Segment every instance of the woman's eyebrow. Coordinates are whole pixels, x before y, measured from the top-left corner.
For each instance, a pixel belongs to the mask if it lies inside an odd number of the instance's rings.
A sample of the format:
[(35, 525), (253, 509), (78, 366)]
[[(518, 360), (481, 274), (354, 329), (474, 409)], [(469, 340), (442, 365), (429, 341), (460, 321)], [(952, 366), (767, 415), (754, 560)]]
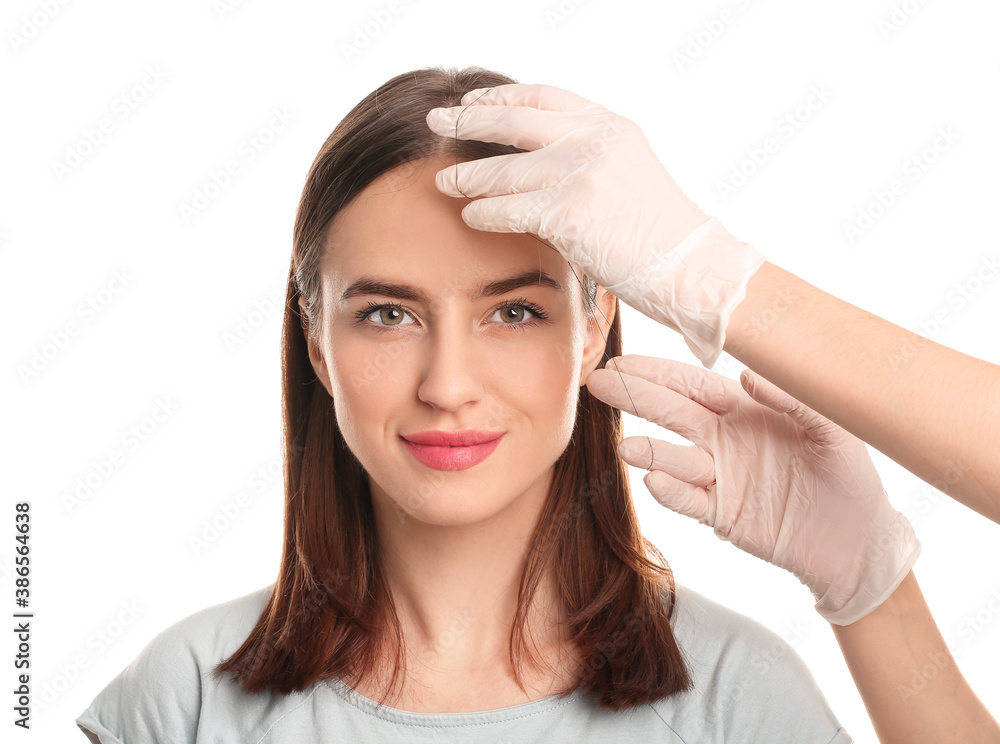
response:
[[(427, 303), (428, 299), (425, 293), (418, 289), (406, 284), (394, 282), (371, 276), (362, 276), (350, 284), (341, 296), (341, 301), (354, 297), (371, 294), (386, 296), (413, 302)], [(560, 283), (542, 270), (534, 269), (515, 275), (481, 283), (472, 294), (470, 298), (473, 302), (484, 297), (500, 296), (520, 287), (531, 286), (547, 286), (560, 292), (565, 291)]]

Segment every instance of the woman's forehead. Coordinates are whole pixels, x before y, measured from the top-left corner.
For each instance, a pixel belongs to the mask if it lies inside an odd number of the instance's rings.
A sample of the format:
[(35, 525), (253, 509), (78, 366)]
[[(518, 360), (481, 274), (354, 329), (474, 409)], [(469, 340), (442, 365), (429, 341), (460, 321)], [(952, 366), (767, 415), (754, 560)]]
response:
[(469, 227), (461, 217), (462, 210), (471, 200), (443, 195), (434, 184), (434, 175), (440, 168), (441, 159), (425, 158), (407, 172), (390, 179), (376, 179), (338, 214), (328, 230), (321, 271), (331, 282), (331, 291), (341, 284), (341, 292), (359, 277), (374, 274), (420, 283), (471, 292), (484, 281), (534, 270), (550, 276), (566, 290), (572, 279), (568, 263), (553, 247), (528, 234), (485, 231)]

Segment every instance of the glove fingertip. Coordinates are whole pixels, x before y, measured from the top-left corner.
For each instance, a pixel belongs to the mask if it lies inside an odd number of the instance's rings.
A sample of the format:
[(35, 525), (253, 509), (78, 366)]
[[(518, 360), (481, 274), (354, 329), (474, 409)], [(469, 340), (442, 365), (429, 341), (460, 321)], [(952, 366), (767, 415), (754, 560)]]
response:
[(756, 401), (780, 413), (790, 413), (802, 405), (784, 390), (762, 376), (746, 368), (740, 375), (741, 383), (748, 394)]
[(435, 185), (437, 189), (446, 195), (455, 197), (463, 195), (456, 189), (456, 174), (454, 166), (450, 166), (438, 171), (435, 175)]
[(481, 230), (491, 230), (496, 229), (490, 224), (491, 220), (482, 205), (481, 201), (472, 201), (462, 209), (461, 215), (464, 222), (471, 228)]
[(643, 480), (651, 494), (662, 506), (682, 515), (694, 519), (702, 524), (707, 524), (708, 512), (707, 502), (700, 500), (693, 492), (695, 488), (661, 471), (653, 471), (648, 472)]

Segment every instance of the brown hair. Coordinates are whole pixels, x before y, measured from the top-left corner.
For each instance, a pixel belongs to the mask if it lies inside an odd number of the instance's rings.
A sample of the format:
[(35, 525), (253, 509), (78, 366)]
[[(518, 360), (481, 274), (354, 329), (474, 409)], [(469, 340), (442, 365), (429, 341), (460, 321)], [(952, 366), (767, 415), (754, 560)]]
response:
[[(393, 688), (403, 665), (403, 636), (380, 560), (367, 475), (341, 436), (330, 395), (316, 377), (308, 356), (305, 327), (315, 336), (320, 332), (319, 265), (330, 220), (374, 179), (394, 168), (433, 154), (472, 159), (525, 151), (512, 146), (440, 136), (426, 127), (425, 116), (432, 107), (459, 105), (465, 91), (517, 82), (504, 75), (474, 66), (460, 70), (437, 67), (412, 71), (392, 78), (356, 105), (327, 138), (309, 171), (296, 217), (282, 335), (283, 442), (285, 477), (284, 544), (278, 578), (253, 631), (237, 651), (213, 670), (217, 677), (229, 672), (247, 693), (268, 690), (285, 694), (312, 686), (322, 679), (390, 672)], [(642, 536), (631, 499), (627, 468), (615, 449), (622, 436), (620, 411), (591, 396), (585, 385), (580, 390), (572, 439), (555, 464), (551, 487), (527, 551), (508, 649), (518, 684), (521, 654), (536, 663), (524, 640), (531, 599), (545, 571), (553, 570), (569, 636), (584, 661), (576, 682), (559, 694), (565, 695), (580, 685), (601, 706), (615, 711), (656, 700), (690, 687), (690, 681), (670, 624), (675, 594), (672, 574), (658, 550)], [(622, 352), (617, 298), (612, 326), (600, 366)], [(592, 312), (596, 284), (584, 276), (584, 298)], [(298, 296), (306, 297), (307, 319), (300, 318)], [(394, 640), (395, 660), (385, 651)]]

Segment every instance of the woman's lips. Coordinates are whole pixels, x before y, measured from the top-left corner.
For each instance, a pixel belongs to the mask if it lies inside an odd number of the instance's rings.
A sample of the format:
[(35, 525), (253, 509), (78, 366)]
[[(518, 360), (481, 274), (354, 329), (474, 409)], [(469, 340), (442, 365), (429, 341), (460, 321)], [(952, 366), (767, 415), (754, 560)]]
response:
[(496, 448), (502, 439), (502, 435), (495, 439), (480, 444), (467, 446), (437, 446), (416, 444), (401, 437), (404, 444), (417, 460), (423, 464), (434, 469), (450, 471), (467, 469), (485, 460)]

